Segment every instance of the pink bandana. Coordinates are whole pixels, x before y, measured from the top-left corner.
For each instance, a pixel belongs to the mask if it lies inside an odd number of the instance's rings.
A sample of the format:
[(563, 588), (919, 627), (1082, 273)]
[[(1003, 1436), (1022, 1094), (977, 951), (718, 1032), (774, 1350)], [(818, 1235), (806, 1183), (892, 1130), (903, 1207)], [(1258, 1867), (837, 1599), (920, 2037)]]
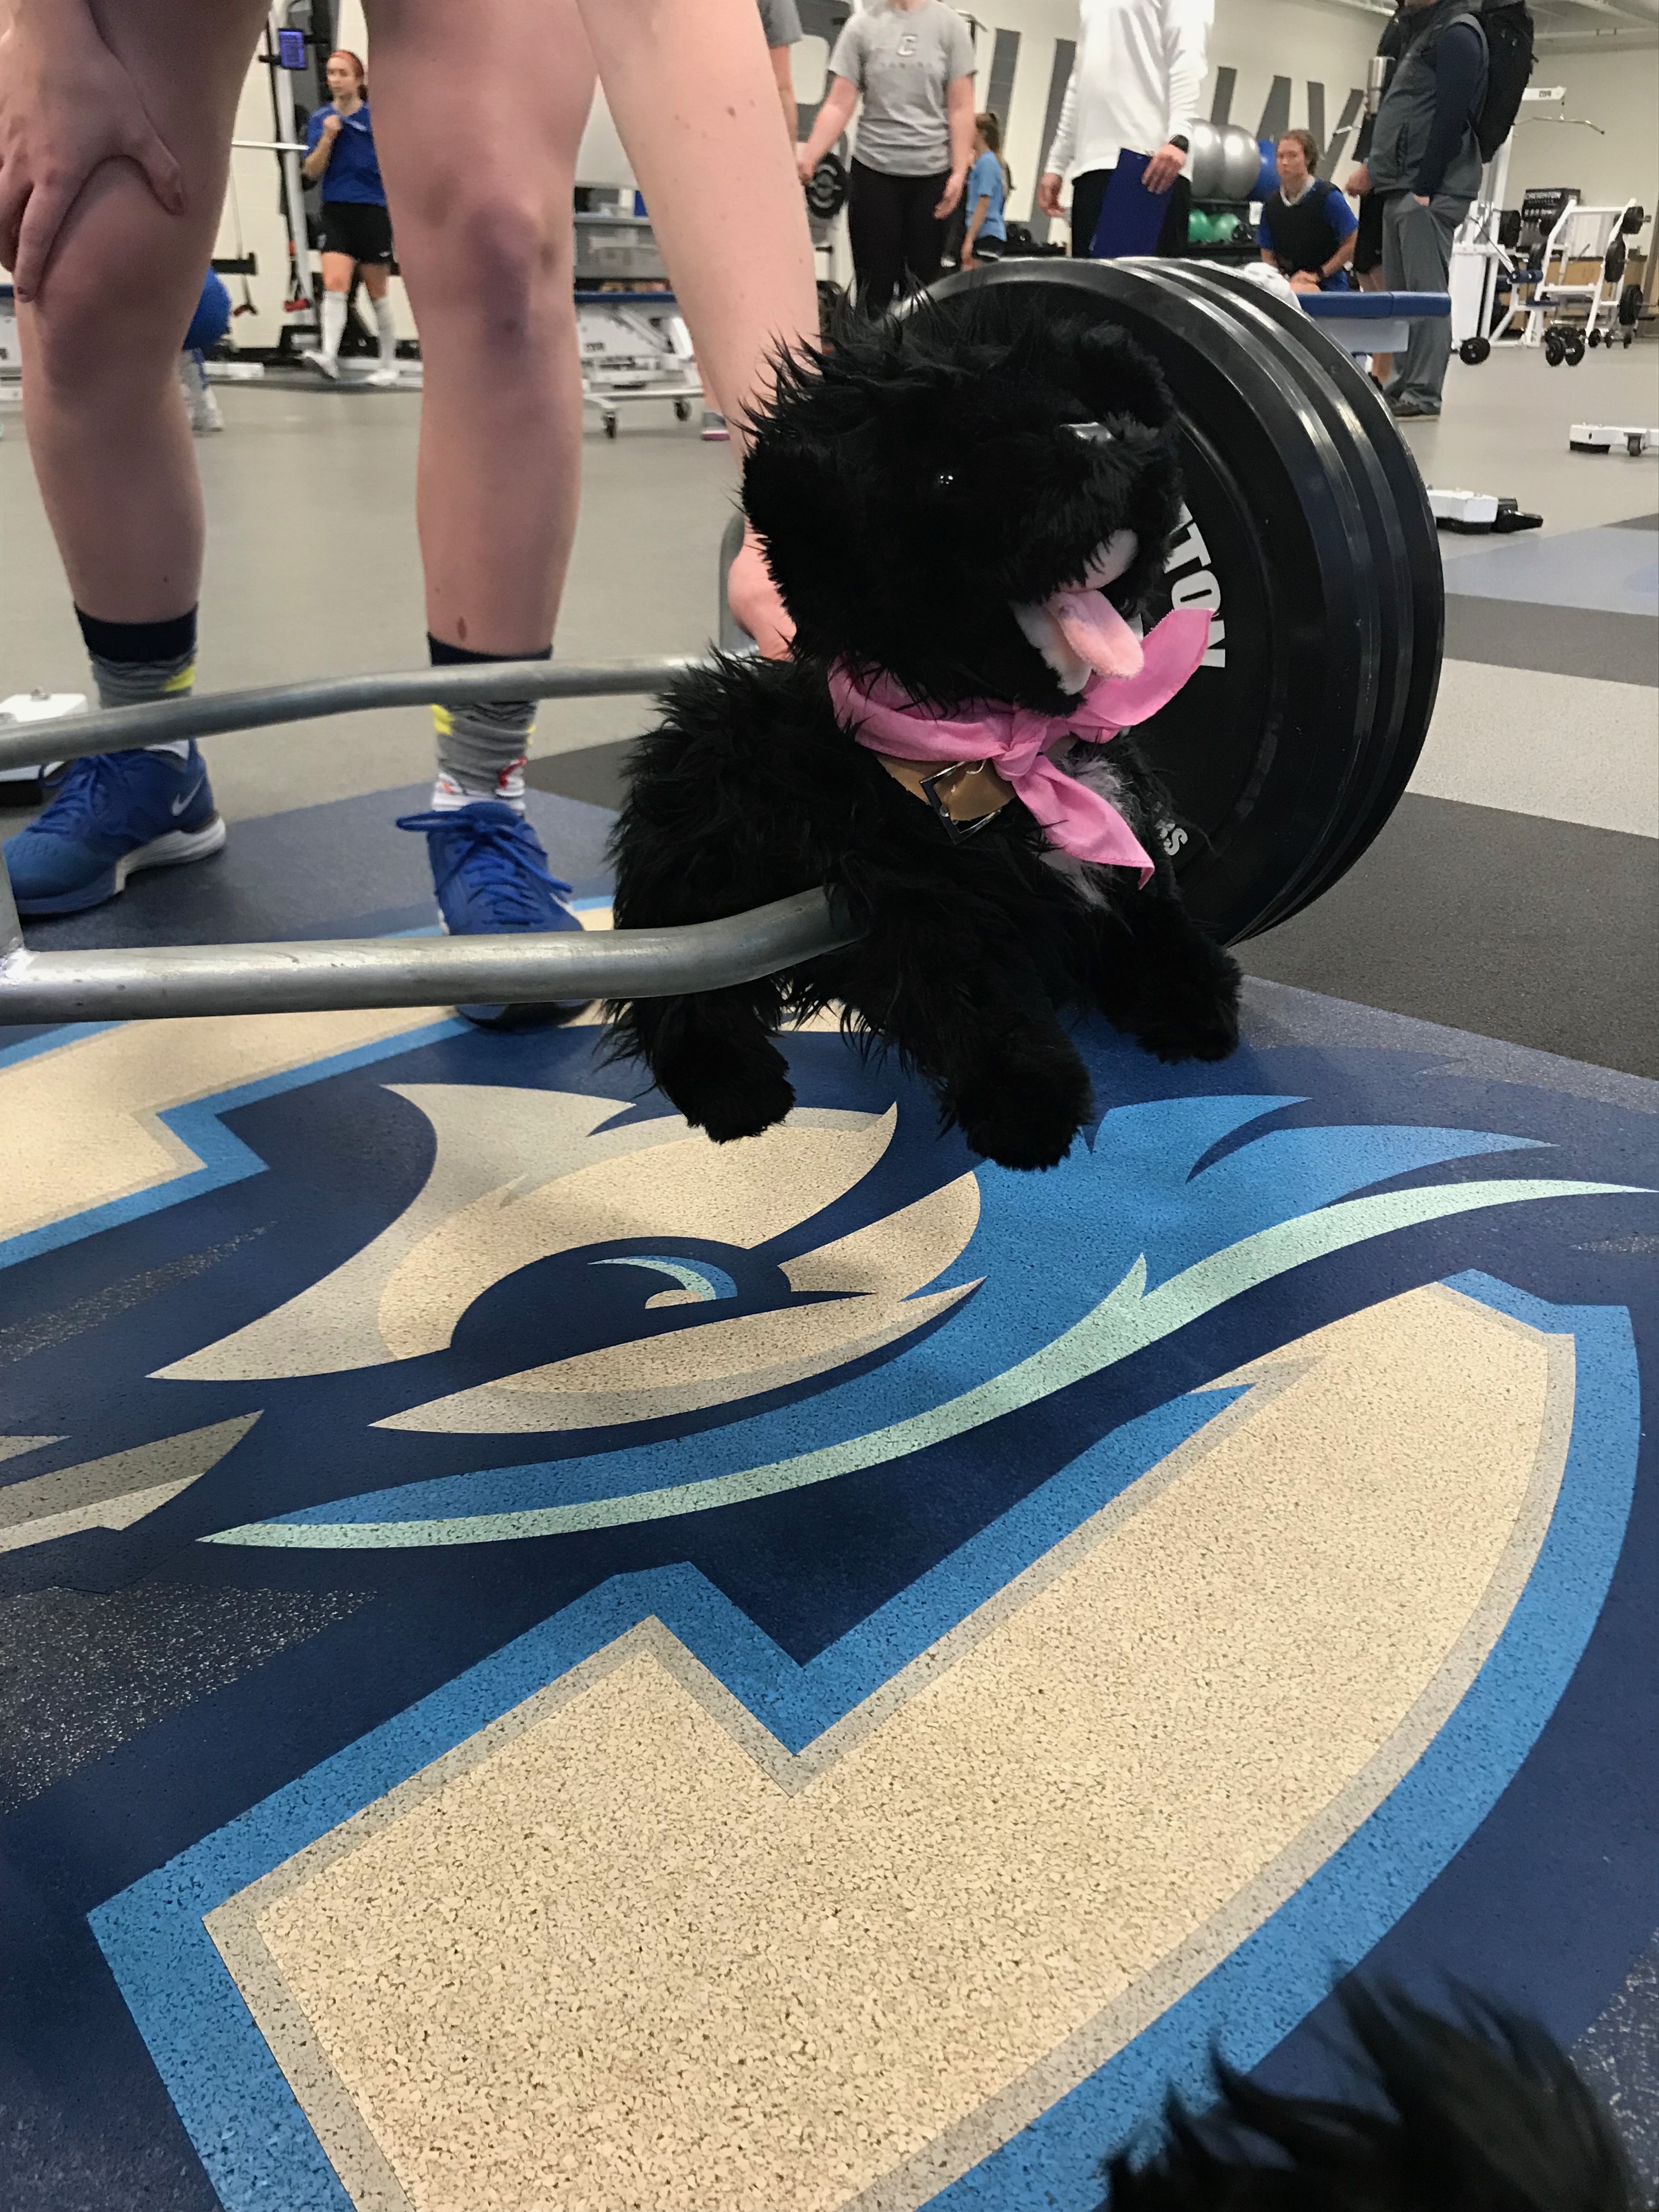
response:
[(969, 720), (941, 720), (904, 702), (899, 686), (885, 677), (864, 688), (839, 664), (830, 671), (829, 688), (836, 714), (864, 746), (907, 760), (946, 763), (988, 761), (1013, 789), (1055, 847), (1087, 861), (1138, 868), (1142, 886), (1152, 874), (1152, 863), (1121, 814), (1104, 799), (1058, 767), (1047, 755), (1049, 745), (1066, 735), (1099, 744), (1151, 716), (1174, 696), (1199, 666), (1207, 646), (1210, 615), (1201, 609), (1182, 608), (1166, 615), (1144, 640), (1144, 667), (1135, 677), (1091, 676), (1079, 702), (1061, 714), (991, 702), (972, 702)]

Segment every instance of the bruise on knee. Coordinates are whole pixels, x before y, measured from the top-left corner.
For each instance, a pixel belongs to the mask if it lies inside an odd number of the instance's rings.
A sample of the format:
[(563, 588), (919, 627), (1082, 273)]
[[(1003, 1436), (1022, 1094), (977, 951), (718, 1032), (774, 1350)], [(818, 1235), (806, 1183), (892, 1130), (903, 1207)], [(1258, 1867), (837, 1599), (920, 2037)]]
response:
[(552, 312), (568, 312), (573, 252), (568, 216), (556, 220), (520, 200), (497, 195), (472, 199), (458, 193), (432, 222), (399, 228), (399, 252), (426, 297), (460, 315), (494, 354), (533, 343)]

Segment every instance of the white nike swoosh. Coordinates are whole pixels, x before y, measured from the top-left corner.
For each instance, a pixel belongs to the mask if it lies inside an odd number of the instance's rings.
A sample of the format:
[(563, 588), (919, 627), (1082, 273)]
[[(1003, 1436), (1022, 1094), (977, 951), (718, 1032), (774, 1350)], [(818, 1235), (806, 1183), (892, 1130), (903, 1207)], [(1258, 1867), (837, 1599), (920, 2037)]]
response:
[(198, 783), (189, 793), (170, 802), (170, 812), (174, 818), (178, 817), (199, 793), (203, 787), (202, 781)]

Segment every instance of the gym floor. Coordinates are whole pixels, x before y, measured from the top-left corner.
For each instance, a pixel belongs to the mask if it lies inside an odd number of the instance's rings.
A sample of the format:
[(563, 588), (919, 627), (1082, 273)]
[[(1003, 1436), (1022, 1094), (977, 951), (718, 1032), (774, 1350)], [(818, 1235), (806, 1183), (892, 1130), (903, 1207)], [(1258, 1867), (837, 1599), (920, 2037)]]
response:
[[(1659, 462), (1568, 453), (1570, 422), (1653, 421), (1651, 349), (1551, 371), (1536, 354), (1452, 368), (1443, 420), (1408, 431), (1428, 482), (1516, 495), (1546, 526), (1514, 540), (1445, 538), (1449, 657), (1413, 787), (1370, 853), (1313, 908), (1249, 945), (1246, 1043), (1224, 1067), (1164, 1069), (1087, 1030), (1103, 1121), (1055, 1176), (1010, 1176), (939, 1137), (915, 1087), (822, 1030), (789, 1042), (800, 1110), (775, 1138), (716, 1153), (603, 1057), (593, 1022), (503, 1038), (439, 1016), (364, 1014), (0, 1032), (0, 1805), (3, 2195), (10, 2212), (320, 2207), (1089, 2210), (1099, 2157), (1152, 2117), (1170, 2081), (1199, 2094), (1212, 2040), (1273, 2081), (1331, 2085), (1330, 1979), (1354, 1965), (1437, 1997), (1448, 1976), (1542, 2017), (1609, 2100), (1650, 2187), (1659, 2185), (1659, 1516), (1638, 1431), (1659, 1248)], [(212, 528), (201, 674), (207, 689), (418, 661), (411, 395), (227, 386), (225, 435), (198, 441)], [(431, 772), (424, 714), (351, 719), (209, 741), (228, 851), (29, 936), (39, 945), (370, 933), (433, 926), (421, 845), (392, 830)], [(571, 661), (702, 648), (732, 465), (662, 408), (586, 441), (584, 510), (558, 650)], [(605, 927), (605, 838), (639, 701), (545, 709), (531, 801), (552, 860)], [(83, 687), (81, 650), (13, 413), (1, 443), (0, 689)]]

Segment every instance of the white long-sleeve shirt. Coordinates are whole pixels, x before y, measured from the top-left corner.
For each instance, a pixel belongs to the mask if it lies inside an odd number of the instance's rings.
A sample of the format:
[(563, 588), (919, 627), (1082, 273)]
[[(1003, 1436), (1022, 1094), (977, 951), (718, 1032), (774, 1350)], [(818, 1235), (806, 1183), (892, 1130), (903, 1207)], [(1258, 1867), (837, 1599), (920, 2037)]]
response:
[(1079, 33), (1074, 63), (1046, 168), (1068, 176), (1115, 167), (1121, 150), (1151, 155), (1175, 134), (1187, 135), (1200, 112), (1200, 99), (1207, 69), (1207, 34), (1213, 18), (1213, 0), (1081, 0)]

